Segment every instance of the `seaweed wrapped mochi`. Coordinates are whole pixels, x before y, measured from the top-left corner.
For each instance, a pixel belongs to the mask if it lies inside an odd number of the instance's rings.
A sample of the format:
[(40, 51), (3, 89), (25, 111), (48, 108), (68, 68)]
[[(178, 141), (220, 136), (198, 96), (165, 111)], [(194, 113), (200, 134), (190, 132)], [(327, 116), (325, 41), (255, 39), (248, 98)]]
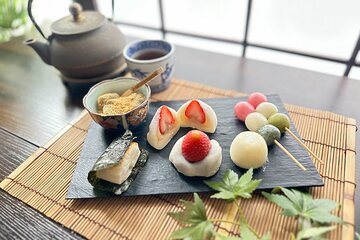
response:
[(134, 138), (131, 131), (127, 130), (124, 135), (114, 140), (96, 161), (92, 169), (88, 174), (88, 180), (92, 186), (96, 189), (104, 191), (113, 192), (114, 194), (119, 195), (126, 191), (139, 173), (146, 163), (148, 158), (148, 153), (145, 149), (140, 149), (138, 143), (134, 142), (135, 136)]

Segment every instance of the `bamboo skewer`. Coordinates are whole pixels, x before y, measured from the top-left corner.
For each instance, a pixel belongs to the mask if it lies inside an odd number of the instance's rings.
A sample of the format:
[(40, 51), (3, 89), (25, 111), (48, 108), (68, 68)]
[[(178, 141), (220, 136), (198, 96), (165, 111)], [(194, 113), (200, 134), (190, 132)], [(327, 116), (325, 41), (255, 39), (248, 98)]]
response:
[(276, 140), (274, 140), (274, 143), (284, 151), (298, 166), (304, 171), (306, 171), (306, 169), (292, 154), (286, 149), (285, 148), (285, 147)]
[(158, 68), (152, 72), (146, 77), (134, 86), (124, 92), (121, 96), (121, 97), (125, 97), (130, 95), (138, 90), (140, 87), (154, 79), (156, 77), (163, 72), (163, 68), (161, 67)]
[(310, 149), (295, 135), (292, 131), (285, 127), (285, 129), (295, 140), (309, 152), (314, 158), (322, 164), (324, 164), (324, 162)]

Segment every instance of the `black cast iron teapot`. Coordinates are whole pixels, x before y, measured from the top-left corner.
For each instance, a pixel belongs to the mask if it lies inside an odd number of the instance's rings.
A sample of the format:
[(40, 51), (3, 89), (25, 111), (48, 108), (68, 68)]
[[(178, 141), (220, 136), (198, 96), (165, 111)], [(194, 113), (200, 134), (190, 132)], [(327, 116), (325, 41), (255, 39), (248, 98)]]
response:
[(31, 10), (32, 0), (28, 1), (28, 12), (29, 16), (36, 28), (47, 42), (40, 42), (34, 39), (28, 39), (24, 43), (33, 48), (42, 59), (46, 63), (53, 66), (60, 71), (63, 76), (74, 78), (87, 78), (105, 75), (113, 71), (124, 64), (124, 60), (122, 53), (124, 47), (126, 43), (125, 38), (121, 31), (110, 21), (104, 16), (98, 12), (94, 11), (82, 11), (81, 5), (77, 3), (72, 3), (69, 8), (71, 15), (58, 20), (51, 25), (51, 30), (52, 34), (48, 37), (45, 36), (33, 17)]

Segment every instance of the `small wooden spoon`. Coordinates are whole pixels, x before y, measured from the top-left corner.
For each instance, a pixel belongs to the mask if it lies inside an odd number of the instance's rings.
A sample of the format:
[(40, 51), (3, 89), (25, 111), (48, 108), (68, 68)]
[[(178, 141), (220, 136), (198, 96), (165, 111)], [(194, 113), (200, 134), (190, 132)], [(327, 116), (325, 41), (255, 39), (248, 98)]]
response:
[(161, 67), (159, 67), (159, 68), (155, 70), (146, 77), (141, 81), (134, 86), (124, 92), (121, 96), (122, 97), (126, 97), (132, 94), (132, 93), (137, 91), (140, 87), (154, 79), (156, 77), (163, 72), (163, 68)]

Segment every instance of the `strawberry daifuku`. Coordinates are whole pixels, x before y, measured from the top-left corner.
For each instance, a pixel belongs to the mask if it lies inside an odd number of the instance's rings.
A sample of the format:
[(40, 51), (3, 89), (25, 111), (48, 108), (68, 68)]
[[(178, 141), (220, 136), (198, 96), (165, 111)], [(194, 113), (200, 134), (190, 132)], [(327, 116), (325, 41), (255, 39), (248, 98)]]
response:
[(204, 133), (198, 130), (192, 130), (178, 140), (175, 144), (173, 148), (170, 153), (169, 159), (173, 164), (178, 171), (187, 176), (199, 176), (208, 177), (213, 175), (219, 170), (222, 160), (222, 150), (219, 144), (216, 140), (210, 140), (208, 136)]
[(255, 92), (251, 94), (250, 94), (247, 101), (256, 109), (258, 105), (264, 102), (267, 102), (267, 99), (265, 95), (259, 92)]
[(239, 120), (244, 121), (245, 121), (246, 117), (251, 113), (255, 111), (255, 108), (249, 103), (244, 101), (240, 101), (235, 105), (234, 110), (235, 114)]
[(150, 145), (155, 148), (159, 150), (163, 149), (169, 142), (172, 138), (178, 131), (180, 127), (176, 112), (175, 110), (164, 105), (163, 104), (156, 112), (149, 126), (149, 131), (147, 134), (147, 140)]
[(217, 117), (213, 109), (207, 104), (202, 101), (197, 99), (192, 100), (188, 101), (181, 106), (178, 111), (177, 114), (181, 127), (189, 127), (197, 129), (205, 132), (214, 133), (216, 129), (217, 125)]

